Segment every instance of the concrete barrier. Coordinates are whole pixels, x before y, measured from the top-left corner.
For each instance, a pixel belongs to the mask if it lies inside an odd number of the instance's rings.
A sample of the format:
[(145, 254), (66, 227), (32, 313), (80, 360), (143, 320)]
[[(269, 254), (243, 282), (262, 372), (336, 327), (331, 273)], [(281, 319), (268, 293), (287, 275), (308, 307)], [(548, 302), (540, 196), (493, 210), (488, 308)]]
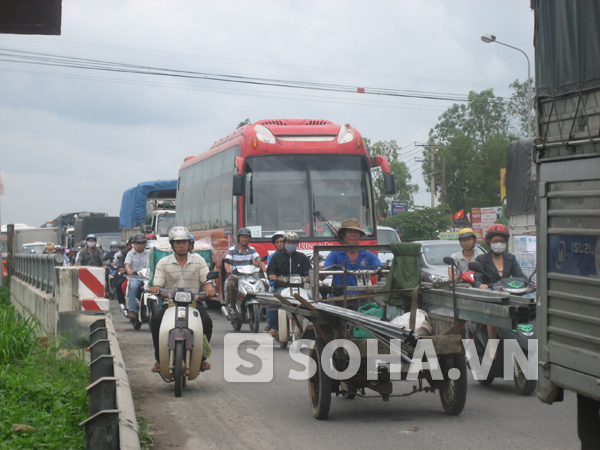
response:
[(44, 290), (37, 288), (27, 276), (11, 276), (11, 302), (19, 313), (26, 317), (33, 316), (39, 320), (41, 327), (39, 334), (51, 338), (60, 337), (64, 339), (63, 348), (68, 349), (86, 347), (89, 343), (89, 327), (97, 318), (97, 313), (109, 311), (109, 301), (104, 298), (105, 281), (103, 268), (93, 267), (66, 267), (60, 266), (54, 268), (54, 274), (53, 291), (48, 293)]

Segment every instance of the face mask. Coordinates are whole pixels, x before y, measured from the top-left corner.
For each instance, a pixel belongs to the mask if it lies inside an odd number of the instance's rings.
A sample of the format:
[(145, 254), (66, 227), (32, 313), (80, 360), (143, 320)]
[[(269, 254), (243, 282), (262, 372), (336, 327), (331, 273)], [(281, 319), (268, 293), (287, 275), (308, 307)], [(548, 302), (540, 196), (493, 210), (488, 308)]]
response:
[(96, 246), (96, 242), (94, 241), (87, 241), (87, 246), (91, 248), (94, 248)]
[(298, 245), (296, 244), (285, 244), (285, 250), (290, 253), (292, 253), (296, 251)]
[(504, 243), (492, 243), (490, 246), (491, 249), (493, 253), (499, 254), (503, 253), (506, 249), (506, 244)]

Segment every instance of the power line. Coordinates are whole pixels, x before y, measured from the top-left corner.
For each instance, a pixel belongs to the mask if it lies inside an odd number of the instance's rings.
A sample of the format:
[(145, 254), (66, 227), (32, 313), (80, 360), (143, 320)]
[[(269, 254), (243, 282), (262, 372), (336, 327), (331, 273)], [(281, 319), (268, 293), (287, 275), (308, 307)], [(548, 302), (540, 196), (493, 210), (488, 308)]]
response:
[[(332, 83), (319, 83), (315, 82), (252, 77), (219, 73), (200, 72), (138, 65), (57, 55), (0, 48), (0, 61), (7, 62), (79, 69), (169, 77), (244, 84), (259, 86), (264, 86), (347, 93), (357, 93), (357, 87)], [(385, 96), (459, 102), (468, 102), (468, 96), (459, 94), (439, 93), (423, 91), (403, 90), (385, 88), (365, 87), (359, 91), (368, 95)]]

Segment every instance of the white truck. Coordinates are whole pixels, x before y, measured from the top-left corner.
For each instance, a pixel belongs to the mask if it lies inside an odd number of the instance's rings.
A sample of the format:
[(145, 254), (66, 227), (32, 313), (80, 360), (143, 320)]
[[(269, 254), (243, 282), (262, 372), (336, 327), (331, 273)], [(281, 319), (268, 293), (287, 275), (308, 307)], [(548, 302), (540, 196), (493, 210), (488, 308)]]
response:
[(535, 147), (538, 198), (537, 205), (537, 269), (538, 301), (536, 329), (539, 351), (538, 399), (549, 404), (563, 400), (564, 389), (577, 393), (577, 413), (578, 433), (582, 449), (598, 449), (600, 445), (600, 66), (600, 1), (565, 0), (561, 1), (533, 0), (535, 23), (536, 100), (538, 135)]

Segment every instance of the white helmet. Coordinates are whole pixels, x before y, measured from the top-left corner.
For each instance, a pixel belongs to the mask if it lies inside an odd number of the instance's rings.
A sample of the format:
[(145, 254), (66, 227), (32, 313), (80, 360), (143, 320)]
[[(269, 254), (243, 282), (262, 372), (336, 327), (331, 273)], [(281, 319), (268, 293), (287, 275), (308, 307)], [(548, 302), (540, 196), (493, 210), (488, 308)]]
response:
[(190, 233), (186, 227), (180, 226), (174, 226), (169, 232), (169, 242), (172, 246), (173, 241), (180, 241), (185, 240), (189, 241), (190, 239)]

